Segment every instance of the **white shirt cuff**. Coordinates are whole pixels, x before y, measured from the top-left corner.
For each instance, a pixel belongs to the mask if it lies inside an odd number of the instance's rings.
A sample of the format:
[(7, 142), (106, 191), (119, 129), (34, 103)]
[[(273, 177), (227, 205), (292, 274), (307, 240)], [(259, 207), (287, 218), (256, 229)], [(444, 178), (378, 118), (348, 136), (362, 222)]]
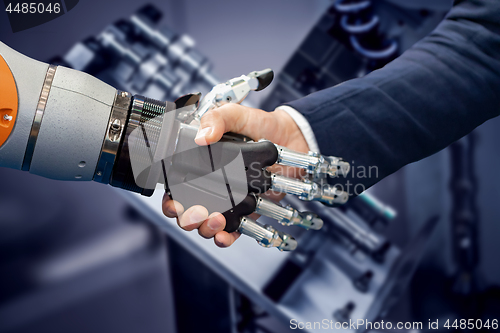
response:
[(316, 152), (320, 153), (318, 145), (313, 131), (310, 125), (305, 117), (299, 112), (290, 106), (283, 105), (276, 108), (284, 111), (289, 114), (296, 123), (303, 135), (308, 145), (310, 151)]

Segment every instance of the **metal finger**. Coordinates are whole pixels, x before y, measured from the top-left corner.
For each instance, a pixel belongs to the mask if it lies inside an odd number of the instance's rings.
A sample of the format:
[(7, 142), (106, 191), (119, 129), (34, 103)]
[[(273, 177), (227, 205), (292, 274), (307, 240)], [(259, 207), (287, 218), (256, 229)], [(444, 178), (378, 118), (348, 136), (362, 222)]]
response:
[(245, 216), (240, 219), (240, 225), (238, 231), (240, 233), (256, 239), (259, 244), (264, 247), (275, 247), (282, 251), (290, 251), (294, 250), (297, 246), (297, 242), (292, 236), (277, 230), (272, 227), (268, 225), (263, 225), (257, 222), (248, 216)]
[(345, 176), (350, 172), (350, 165), (340, 158), (332, 156), (326, 156), (313, 152), (303, 153), (295, 151), (279, 145), (275, 145), (278, 151), (279, 156), (277, 162), (278, 164), (300, 168), (306, 170), (306, 172), (315, 176), (328, 175), (331, 177), (335, 177), (340, 175)]
[(323, 220), (316, 214), (311, 212), (300, 212), (289, 205), (285, 207), (272, 201), (262, 197), (258, 197), (255, 211), (257, 214), (266, 216), (277, 220), (280, 224), (288, 226), (296, 225), (308, 229), (318, 230), (322, 228), (323, 224)]
[(319, 201), (329, 205), (339, 204), (343, 204), (347, 202), (349, 197), (348, 193), (328, 184), (319, 184), (306, 179), (300, 180), (287, 177), (273, 173), (271, 176), (271, 189), (284, 193), (296, 195), (302, 200), (309, 201)]

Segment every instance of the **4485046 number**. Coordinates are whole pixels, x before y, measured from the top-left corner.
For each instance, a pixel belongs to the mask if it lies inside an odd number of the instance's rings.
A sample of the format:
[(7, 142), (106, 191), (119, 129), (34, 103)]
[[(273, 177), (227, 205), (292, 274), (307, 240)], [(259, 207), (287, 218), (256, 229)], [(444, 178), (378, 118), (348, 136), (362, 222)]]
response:
[(449, 318), (444, 325), (445, 328), (450, 329), (459, 329), (463, 330), (466, 329), (474, 330), (489, 329), (498, 329), (498, 319), (494, 319), (490, 321), (490, 319), (484, 321), (480, 319), (455, 319), (451, 324)]
[(61, 7), (60, 3), (51, 3), (47, 4), (41, 3), (17, 3), (12, 9), (12, 3), (9, 3), (6, 8), (6, 12), (13, 13), (11, 12), (17, 13), (21, 13), (25, 14), (29, 13), (33, 14), (38, 13), (40, 14), (45, 13), (53, 13), (57, 14), (61, 12)]

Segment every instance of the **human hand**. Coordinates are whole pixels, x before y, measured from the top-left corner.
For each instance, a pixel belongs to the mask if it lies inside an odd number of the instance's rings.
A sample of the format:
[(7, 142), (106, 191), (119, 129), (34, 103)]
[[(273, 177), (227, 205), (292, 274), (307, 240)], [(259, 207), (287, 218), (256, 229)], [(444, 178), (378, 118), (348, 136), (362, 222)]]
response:
[[(279, 145), (301, 152), (305, 152), (309, 150), (305, 139), (297, 125), (290, 115), (281, 109), (270, 112), (231, 103), (206, 113), (201, 119), (201, 124), (195, 142), (199, 145), (207, 145), (219, 141), (226, 132), (238, 133), (249, 137), (256, 141), (264, 138)], [(214, 238), (215, 244), (220, 247), (229, 247), (239, 236), (238, 232), (229, 233), (224, 230), (226, 222), (224, 216), (220, 213), (213, 213), (209, 215), (207, 209), (198, 205), (193, 206), (185, 211), (181, 204), (173, 200), (165, 193), (162, 204), (163, 213), (168, 217), (176, 217), (178, 225), (187, 232), (196, 229), (203, 238)], [(269, 168), (271, 171), (284, 174), (288, 176), (297, 176), (297, 169), (283, 166), (274, 166)], [(278, 202), (284, 196), (273, 194), (268, 191), (263, 195)]]

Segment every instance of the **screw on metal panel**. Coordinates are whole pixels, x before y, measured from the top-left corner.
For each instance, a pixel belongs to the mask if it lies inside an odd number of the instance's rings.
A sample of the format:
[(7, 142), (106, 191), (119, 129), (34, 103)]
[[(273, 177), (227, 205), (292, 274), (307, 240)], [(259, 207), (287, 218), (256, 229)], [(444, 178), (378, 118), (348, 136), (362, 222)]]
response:
[(102, 172), (100, 171), (98, 171), (97, 174), (98, 176), (102, 176)]
[(121, 123), (120, 119), (114, 119), (112, 122), (111, 127), (111, 131), (117, 133), (115, 132), (119, 132), (121, 128)]
[(334, 312), (333, 316), (337, 321), (342, 323), (345, 322), (349, 322), (350, 317), (351, 319), (351, 314), (352, 312), (355, 308), (355, 304), (352, 302), (348, 302), (343, 308), (339, 309)]
[(108, 134), (108, 137), (111, 142), (115, 142), (119, 140), (120, 139), (120, 135), (122, 131), (122, 125), (120, 119), (113, 119), (110, 126)]
[(369, 270), (354, 280), (353, 283), (357, 290), (361, 292), (365, 293), (369, 290), (370, 283), (373, 277), (373, 271)]

